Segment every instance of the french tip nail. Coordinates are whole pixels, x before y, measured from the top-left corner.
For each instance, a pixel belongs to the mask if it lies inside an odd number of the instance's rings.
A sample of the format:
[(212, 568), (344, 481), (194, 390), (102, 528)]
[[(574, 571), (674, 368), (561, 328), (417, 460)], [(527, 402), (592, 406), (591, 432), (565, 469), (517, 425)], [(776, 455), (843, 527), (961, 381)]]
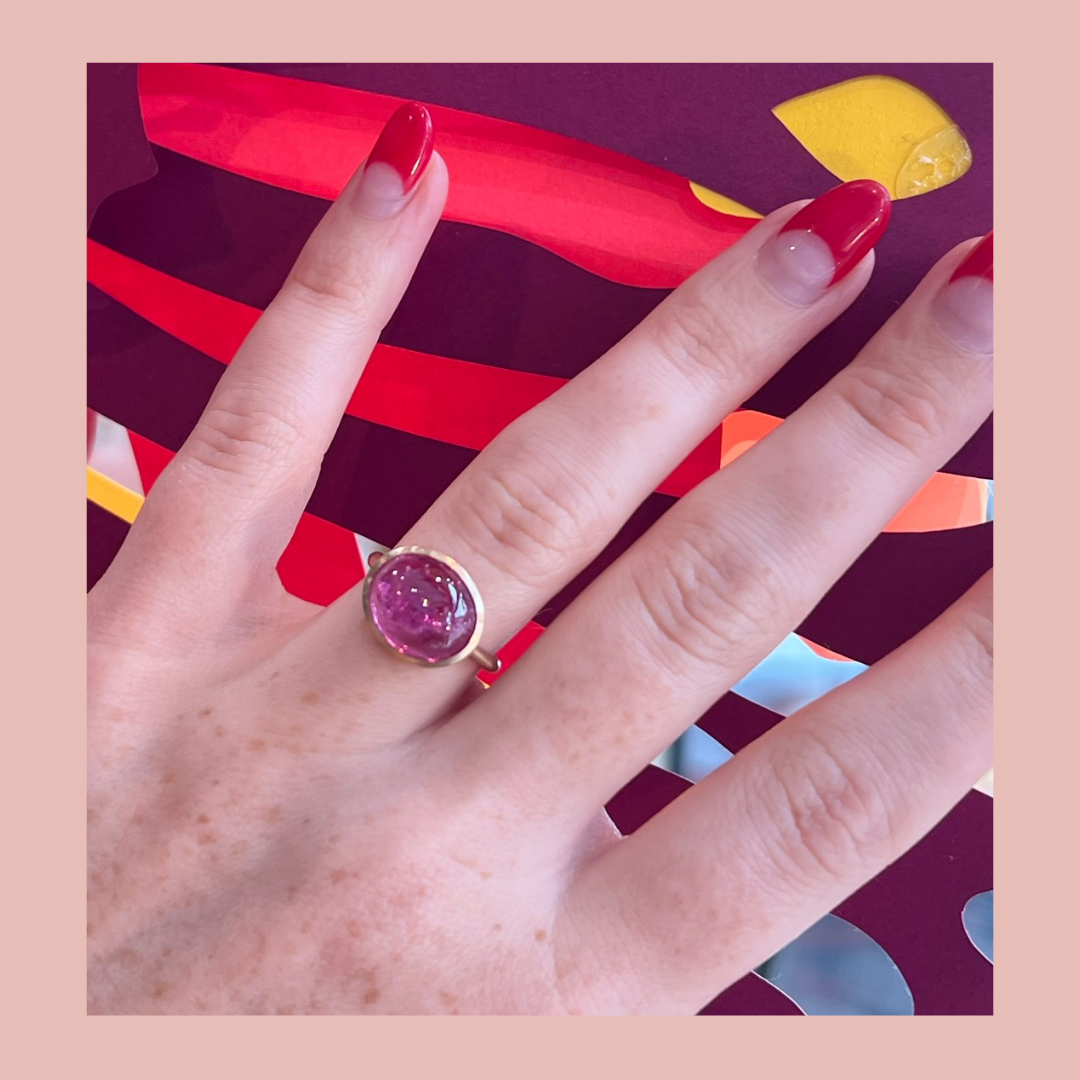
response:
[(857, 265), (873, 247), (886, 229), (891, 215), (891, 201), (887, 189), (879, 182), (869, 179), (858, 179), (835, 186), (799, 211), (781, 230), (781, 235), (793, 231), (806, 231), (821, 238), (827, 245), (834, 258), (835, 268), (830, 284), (838, 283)]
[(933, 301), (933, 311), (939, 326), (947, 337), (965, 351), (986, 356), (993, 354), (993, 244), (991, 231), (967, 254)]
[(758, 253), (759, 268), (772, 287), (789, 301), (801, 305), (812, 303), (853, 270), (877, 242), (887, 226), (891, 211), (891, 201), (885, 187), (874, 180), (855, 180), (834, 187), (798, 211)]
[(408, 195), (419, 181), (430, 159), (433, 149), (433, 125), (430, 113), (423, 104), (413, 101), (404, 104), (397, 109), (385, 125), (369, 155), (366, 168), (376, 164), (388, 165), (397, 173), (402, 185), (402, 195)]
[(952, 274), (950, 282), (966, 277), (980, 277), (993, 282), (993, 231), (991, 230), (968, 254)]

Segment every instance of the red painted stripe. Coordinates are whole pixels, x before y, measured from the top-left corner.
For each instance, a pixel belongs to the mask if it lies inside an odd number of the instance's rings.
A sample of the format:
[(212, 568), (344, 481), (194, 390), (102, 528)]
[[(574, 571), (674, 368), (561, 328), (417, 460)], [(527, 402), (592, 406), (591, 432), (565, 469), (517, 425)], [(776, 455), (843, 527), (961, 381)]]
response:
[[(469, 362), (378, 344), (345, 410), (351, 415), (406, 432), (476, 450), (482, 449), (509, 423), (557, 390), (567, 380)], [(87, 280), (159, 328), (222, 363), (229, 363), (261, 311), (172, 277), (114, 251), (90, 239), (87, 243)], [(720, 428), (707, 437), (656, 490), (661, 493), (681, 496), (720, 466)]]
[(312, 514), (303, 513), (294, 533), (279, 560), (277, 570), (283, 585), (290, 594), (323, 606), (331, 604), (363, 579), (364, 569), (355, 536), (350, 531)]
[[(747, 232), (758, 219), (722, 213), (705, 206), (692, 192), (687, 180), (657, 167), (581, 141), (512, 122), (430, 104), (437, 151), (445, 158), (452, 178), (444, 217), (517, 235), (609, 280), (642, 287), (673, 288)], [(383, 125), (404, 99), (312, 82), (196, 64), (142, 64), (139, 70), (139, 95), (147, 135), (152, 142), (211, 165), (276, 186), (333, 200), (373, 145)]]

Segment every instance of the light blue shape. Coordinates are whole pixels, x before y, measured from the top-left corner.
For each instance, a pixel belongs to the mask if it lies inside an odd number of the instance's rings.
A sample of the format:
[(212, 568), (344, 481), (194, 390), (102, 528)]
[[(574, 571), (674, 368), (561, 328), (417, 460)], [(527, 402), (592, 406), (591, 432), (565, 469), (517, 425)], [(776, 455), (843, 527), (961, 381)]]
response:
[(676, 743), (672, 771), (696, 783), (733, 757), (732, 752), (703, 730), (695, 725), (688, 729)]
[(732, 688), (740, 696), (782, 715), (787, 716), (867, 670), (867, 665), (854, 661), (835, 660), (820, 656), (795, 634), (789, 634), (778, 647)]
[[(733, 687), (734, 692), (766, 708), (786, 716), (867, 670), (867, 665), (854, 661), (839, 661), (820, 656), (795, 634), (790, 634), (779, 646)], [(663, 766), (696, 783), (734, 756), (723, 745), (697, 726), (692, 726), (671, 747), (670, 762), (665, 761)]]
[(965, 905), (962, 912), (962, 921), (966, 932), (973, 945), (989, 962), (993, 963), (993, 890), (974, 895)]
[(786, 994), (806, 1015), (914, 1015), (913, 997), (905, 979), (889, 955), (874, 939), (846, 920), (829, 913), (757, 969), (757, 973)]

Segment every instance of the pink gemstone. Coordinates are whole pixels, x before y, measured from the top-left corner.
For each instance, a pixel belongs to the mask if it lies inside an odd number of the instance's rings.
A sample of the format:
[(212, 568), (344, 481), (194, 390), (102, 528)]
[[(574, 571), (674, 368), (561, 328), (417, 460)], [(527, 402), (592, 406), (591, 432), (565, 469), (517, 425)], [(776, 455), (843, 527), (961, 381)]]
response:
[(467, 645), (476, 628), (477, 615), (475, 601), (465, 584), (446, 564), (432, 557), (415, 553), (403, 553), (386, 559), (375, 569), (369, 589), (369, 604), (374, 623), (392, 647), (400, 653), (433, 664), (453, 657)]

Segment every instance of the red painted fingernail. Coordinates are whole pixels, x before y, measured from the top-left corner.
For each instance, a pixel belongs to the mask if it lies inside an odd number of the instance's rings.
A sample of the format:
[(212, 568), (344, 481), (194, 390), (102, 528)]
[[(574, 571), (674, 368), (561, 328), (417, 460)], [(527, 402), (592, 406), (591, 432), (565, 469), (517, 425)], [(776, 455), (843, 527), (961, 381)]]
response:
[(409, 102), (402, 106), (391, 116), (370, 153), (365, 171), (375, 164), (385, 164), (391, 166), (400, 176), (403, 195), (410, 193), (418, 182), (431, 156), (433, 144), (433, 129), (431, 117), (425, 106), (416, 102)]
[(991, 230), (976, 246), (960, 264), (950, 278), (950, 282), (966, 277), (980, 277), (993, 282), (993, 234)]
[(934, 298), (931, 309), (941, 330), (956, 345), (968, 352), (984, 356), (993, 355), (993, 244), (991, 231), (968, 254)]
[(781, 230), (781, 236), (798, 231), (811, 233), (826, 242), (834, 260), (834, 272), (830, 284), (834, 284), (844, 278), (872, 248), (885, 230), (891, 214), (891, 200), (885, 188), (877, 181), (861, 179), (848, 182), (831, 189), (798, 212)]
[(805, 306), (817, 301), (830, 286), (841, 280), (863, 259), (884, 232), (890, 217), (891, 203), (886, 188), (873, 180), (855, 180), (835, 187), (801, 209), (758, 251), (757, 264), (760, 272), (771, 288), (792, 303)]

